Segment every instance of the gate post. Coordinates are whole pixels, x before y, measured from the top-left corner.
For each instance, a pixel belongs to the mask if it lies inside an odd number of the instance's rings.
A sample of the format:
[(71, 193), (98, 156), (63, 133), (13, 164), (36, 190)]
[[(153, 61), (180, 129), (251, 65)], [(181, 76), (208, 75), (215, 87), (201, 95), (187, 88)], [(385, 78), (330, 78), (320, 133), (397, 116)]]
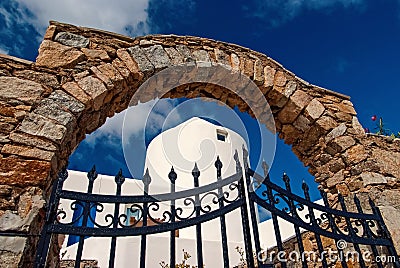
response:
[[(234, 159), (236, 162), (236, 169), (237, 173), (241, 173), (242, 175), (239, 181), (240, 193), (242, 200), (243, 198), (243, 203), (240, 208), (241, 210), (241, 215), (243, 231), (244, 240), (246, 255), (246, 260), (249, 267), (255, 267), (254, 262), (252, 244), (252, 239), (250, 230), (248, 210), (248, 205), (247, 203), (249, 199), (248, 196), (248, 184), (246, 188), (244, 180), (243, 171), (239, 159), (237, 150), (235, 150)], [(244, 155), (248, 155), (246, 150), (243, 145), (243, 158), (245, 159), (244, 163), (247, 167), (247, 156)]]
[(37, 249), (34, 266), (36, 268), (40, 268), (45, 267), (48, 253), (50, 245), (50, 241), (53, 234), (48, 232), (48, 228), (51, 223), (54, 222), (57, 208), (58, 208), (59, 198), (58, 194), (62, 189), (64, 181), (68, 178), (67, 165), (58, 173), (58, 178), (55, 182), (51, 193), (49, 202), (47, 208), (44, 226), (41, 232), (40, 237), (38, 244)]

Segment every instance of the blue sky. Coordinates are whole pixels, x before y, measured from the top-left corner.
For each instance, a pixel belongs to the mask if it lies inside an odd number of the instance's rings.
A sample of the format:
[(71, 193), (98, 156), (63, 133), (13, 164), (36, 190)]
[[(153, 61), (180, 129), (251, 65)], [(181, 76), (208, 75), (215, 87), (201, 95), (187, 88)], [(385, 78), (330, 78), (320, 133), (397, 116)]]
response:
[[(375, 114), (383, 117), (386, 127), (396, 131), (400, 130), (398, 111), (400, 95), (400, 48), (400, 0), (286, 0), (211, 1), (207, 0), (137, 0), (133, 1), (119, 0), (111, 4), (107, 0), (72, 1), (50, 0), (0, 0), (0, 52), (27, 59), (34, 60), (37, 54), (37, 49), (50, 19), (80, 25), (104, 29), (132, 36), (150, 33), (156, 33), (200, 36), (238, 44), (266, 54), (281, 63), (295, 74), (312, 83), (351, 96), (360, 120), (364, 127), (375, 128), (369, 117)], [(121, 146), (121, 130), (122, 114), (109, 121), (107, 125), (87, 138), (78, 148), (71, 160), (71, 167), (87, 171), (95, 162), (102, 173), (114, 174), (121, 166), (128, 172), (124, 164), (124, 156)], [(277, 150), (271, 173), (275, 177), (280, 176), (283, 171), (287, 171), (292, 178), (303, 179), (311, 183), (312, 179), (287, 147), (278, 142)], [(151, 118), (144, 140), (148, 140), (157, 133), (171, 110), (183, 100), (167, 100), (161, 101)], [(143, 124), (139, 123), (131, 128), (133, 138), (143, 139)], [(138, 143), (130, 157), (143, 158), (144, 143)], [(191, 112), (187, 110), (170, 119), (169, 127), (176, 124)], [(250, 130), (258, 125), (245, 114), (239, 116)], [(149, 105), (144, 105), (134, 108), (138, 112), (147, 111)], [(140, 176), (140, 159), (135, 176)]]

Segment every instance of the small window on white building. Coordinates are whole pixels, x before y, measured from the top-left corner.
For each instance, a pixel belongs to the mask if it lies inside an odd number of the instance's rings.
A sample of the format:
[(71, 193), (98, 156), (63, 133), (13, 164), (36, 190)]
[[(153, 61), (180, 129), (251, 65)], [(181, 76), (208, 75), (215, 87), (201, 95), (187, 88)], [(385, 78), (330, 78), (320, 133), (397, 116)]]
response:
[(218, 129), (216, 130), (217, 136), (217, 140), (224, 142), (228, 141), (227, 140), (228, 132), (224, 130), (220, 129)]

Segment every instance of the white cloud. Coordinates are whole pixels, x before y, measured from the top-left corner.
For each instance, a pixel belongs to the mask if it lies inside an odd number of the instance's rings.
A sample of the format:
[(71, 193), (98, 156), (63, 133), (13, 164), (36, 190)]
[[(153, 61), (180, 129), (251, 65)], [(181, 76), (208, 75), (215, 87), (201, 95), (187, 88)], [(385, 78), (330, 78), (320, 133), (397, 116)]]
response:
[(363, 8), (365, 4), (365, 0), (265, 0), (261, 1), (257, 0), (254, 2), (250, 2), (253, 4), (246, 4), (243, 9), (252, 17), (256, 17), (262, 19), (267, 19), (271, 26), (275, 27), (290, 20), (299, 15), (305, 10), (313, 10), (328, 11), (334, 8), (340, 7), (345, 8), (355, 7), (359, 8)]
[(124, 34), (133, 35), (143, 34), (148, 32), (148, 28), (146, 23), (147, 15), (148, 0), (136, 0), (132, 1), (120, 0), (115, 0), (111, 2), (107, 0), (88, 0), (84, 1), (78, 0), (16, 0), (19, 4), (20, 10), (27, 9), (33, 15), (26, 18), (35, 28), (41, 34), (47, 28), (49, 20), (55, 20), (68, 23), (107, 30)]
[(179, 113), (175, 113), (171, 116), (169, 116), (170, 112), (174, 109), (176, 100), (166, 99), (158, 99), (143, 103), (139, 103), (138, 105), (132, 106), (125, 110), (107, 119), (106, 123), (94, 132), (86, 137), (85, 142), (93, 148), (100, 138), (107, 137), (110, 146), (117, 145), (119, 146), (123, 135), (125, 136), (123, 140), (127, 144), (132, 136), (144, 138), (143, 132), (146, 128), (147, 134), (153, 135), (159, 132), (160, 129), (174, 125), (175, 125), (182, 120)]
[(8, 54), (9, 52), (9, 50), (8, 49), (1, 46), (0, 47), (0, 54)]

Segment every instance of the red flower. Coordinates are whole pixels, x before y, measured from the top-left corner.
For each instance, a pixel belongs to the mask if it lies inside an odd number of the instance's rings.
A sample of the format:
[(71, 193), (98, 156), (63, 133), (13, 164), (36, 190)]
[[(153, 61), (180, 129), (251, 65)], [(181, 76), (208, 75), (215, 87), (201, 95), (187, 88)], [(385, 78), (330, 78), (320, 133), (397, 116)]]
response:
[(372, 121), (376, 121), (377, 117), (376, 115), (373, 115), (371, 118)]

